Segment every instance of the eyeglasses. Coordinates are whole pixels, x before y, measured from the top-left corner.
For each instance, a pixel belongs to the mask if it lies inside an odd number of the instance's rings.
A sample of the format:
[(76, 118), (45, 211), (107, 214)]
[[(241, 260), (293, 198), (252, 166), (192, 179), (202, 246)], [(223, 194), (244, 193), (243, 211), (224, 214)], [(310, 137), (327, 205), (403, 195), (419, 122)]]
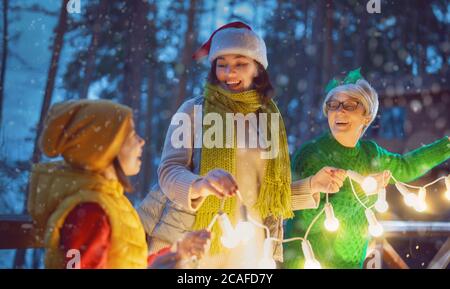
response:
[(331, 111), (337, 111), (342, 106), (344, 110), (349, 111), (355, 111), (360, 104), (358, 101), (349, 100), (341, 102), (336, 100), (331, 100), (326, 103), (326, 108)]

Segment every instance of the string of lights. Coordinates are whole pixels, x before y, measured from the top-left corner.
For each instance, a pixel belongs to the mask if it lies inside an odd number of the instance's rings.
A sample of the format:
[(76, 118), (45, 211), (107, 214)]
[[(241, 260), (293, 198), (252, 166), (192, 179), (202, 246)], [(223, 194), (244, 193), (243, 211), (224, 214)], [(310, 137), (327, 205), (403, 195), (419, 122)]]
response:
[[(263, 248), (264, 252), (259, 263), (259, 268), (264, 269), (276, 269), (276, 264), (272, 256), (273, 250), (273, 242), (284, 243), (295, 241), (301, 241), (301, 247), (305, 261), (304, 268), (309, 269), (320, 269), (322, 264), (315, 258), (312, 246), (308, 239), (309, 232), (323, 214), (325, 213), (324, 227), (331, 232), (336, 232), (339, 227), (339, 221), (335, 216), (332, 204), (329, 200), (328, 194), (326, 194), (326, 201), (324, 206), (311, 222), (305, 233), (304, 237), (296, 237), (288, 239), (277, 239), (270, 236), (270, 231), (268, 227), (254, 220), (248, 213), (247, 208), (243, 202), (242, 196), (238, 190), (237, 195), (241, 203), (240, 209), (242, 218), (234, 228), (227, 214), (223, 212), (224, 199), (222, 202), (220, 211), (213, 218), (207, 228), (210, 231), (217, 221), (222, 231), (221, 242), (224, 247), (229, 248), (233, 248), (241, 243), (245, 243), (253, 237), (255, 233), (255, 226), (265, 230), (266, 235)], [(365, 215), (369, 226), (368, 229), (370, 234), (374, 237), (380, 237), (383, 233), (383, 228), (376, 218), (373, 208), (378, 212), (383, 213), (387, 211), (389, 207), (386, 198), (386, 189), (378, 184), (377, 180), (372, 176), (363, 176), (353, 171), (348, 170), (347, 175), (354, 196), (365, 210)], [(444, 196), (450, 201), (450, 175), (441, 177), (423, 186), (414, 186), (399, 181), (391, 174), (391, 178), (394, 182), (397, 189), (404, 199), (406, 205), (413, 208), (419, 212), (424, 212), (427, 208), (426, 197), (427, 193), (426, 188), (442, 180), (445, 180), (446, 191)], [(360, 198), (356, 192), (353, 182), (357, 182), (361, 187), (366, 195), (370, 195), (377, 194), (377, 200), (373, 205), (367, 206)], [(412, 189), (416, 190), (417, 192), (410, 191)]]

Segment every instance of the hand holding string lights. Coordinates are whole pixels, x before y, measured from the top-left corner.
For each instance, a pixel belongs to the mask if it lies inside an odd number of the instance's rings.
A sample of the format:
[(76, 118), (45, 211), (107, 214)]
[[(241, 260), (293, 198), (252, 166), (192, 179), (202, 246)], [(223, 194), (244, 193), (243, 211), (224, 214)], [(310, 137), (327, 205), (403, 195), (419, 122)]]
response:
[[(270, 231), (268, 227), (256, 221), (249, 215), (246, 207), (243, 202), (241, 193), (237, 191), (237, 196), (241, 202), (240, 210), (242, 218), (238, 223), (234, 229), (226, 213), (223, 213), (224, 199), (222, 199), (220, 210), (213, 218), (208, 226), (207, 230), (210, 231), (217, 220), (222, 231), (221, 242), (224, 247), (229, 248), (234, 248), (242, 242), (245, 243), (253, 237), (255, 233), (255, 226), (265, 229), (266, 237), (263, 247), (263, 255), (258, 265), (260, 269), (276, 269), (276, 264), (273, 258), (273, 242), (284, 242), (284, 240), (275, 239), (270, 237)], [(303, 238), (293, 238), (295, 239), (304, 240)], [(316, 260), (316, 264), (320, 265)]]
[[(414, 186), (397, 181), (392, 175), (392, 179), (395, 181), (395, 185), (398, 191), (403, 195), (404, 201), (407, 206), (412, 207), (418, 212), (422, 212), (426, 211), (427, 207), (426, 198), (427, 193), (426, 188), (438, 182), (443, 179), (445, 180), (445, 184), (446, 188), (445, 197), (450, 201), (450, 175), (447, 176), (443, 176), (423, 186)], [(410, 190), (413, 189), (414, 191)]]
[[(222, 231), (221, 242), (224, 247), (229, 248), (233, 248), (240, 244), (241, 242), (245, 243), (253, 237), (255, 233), (255, 229), (253, 224), (249, 220), (249, 216), (247, 211), (247, 207), (242, 203), (240, 207), (241, 214), (242, 218), (234, 229), (229, 218), (226, 213), (223, 213), (224, 199), (222, 199), (220, 211), (216, 215), (212, 220), (208, 227), (208, 230), (211, 230), (214, 224), (217, 220)], [(239, 191), (237, 191), (238, 198), (242, 201), (242, 197)]]
[[(383, 227), (378, 221), (372, 209), (373, 206), (379, 212), (386, 212), (389, 206), (386, 200), (386, 191), (385, 187), (389, 179), (393, 179), (398, 190), (403, 196), (406, 204), (419, 212), (423, 212), (427, 209), (426, 198), (426, 188), (443, 179), (445, 180), (446, 189), (445, 196), (450, 201), (450, 175), (439, 178), (432, 182), (421, 187), (409, 185), (398, 181), (390, 174), (384, 174), (382, 184), (373, 176), (364, 177), (353, 171), (348, 170), (347, 173), (352, 191), (355, 197), (365, 209), (365, 213), (369, 226), (369, 233), (376, 238), (383, 234)], [(303, 253), (305, 257), (305, 268), (317, 268), (321, 266), (314, 257), (311, 246), (307, 240), (307, 236), (312, 227), (321, 215), (325, 212), (326, 218), (324, 225), (327, 230), (333, 232), (337, 230), (339, 222), (334, 215), (332, 205), (328, 200), (328, 194), (326, 194), (326, 202), (324, 207), (313, 220), (309, 226), (303, 239), (302, 245)], [(378, 197), (376, 203), (372, 206), (368, 207), (362, 202), (356, 193), (353, 185), (353, 181), (359, 183), (366, 195), (372, 195), (377, 192)], [(411, 192), (409, 188), (417, 189), (418, 193)]]
[[(276, 264), (272, 256), (274, 242), (284, 243), (295, 241), (301, 241), (301, 247), (305, 261), (304, 269), (320, 269), (321, 265), (314, 255), (313, 249), (308, 239), (308, 234), (321, 215), (325, 213), (325, 220), (324, 225), (327, 230), (335, 233), (339, 227), (339, 219), (335, 216), (332, 204), (329, 201), (328, 192), (326, 195), (326, 202), (323, 209), (314, 217), (307, 230), (304, 237), (297, 237), (283, 240), (272, 238), (268, 227), (253, 220), (247, 211), (247, 207), (243, 204), (240, 192), (238, 190), (237, 195), (242, 204), (240, 209), (243, 220), (239, 221), (235, 230), (228, 217), (223, 211), (223, 200), (221, 209), (212, 220), (208, 228), (209, 231), (218, 219), (222, 232), (221, 241), (224, 247), (230, 248), (234, 248), (242, 242), (246, 242), (254, 236), (255, 230), (255, 226), (266, 229), (266, 237), (263, 248), (264, 252), (262, 258), (259, 262), (259, 268), (264, 269), (276, 269)], [(380, 174), (365, 176), (365, 177), (354, 171), (349, 170), (346, 172), (354, 196), (365, 210), (365, 214), (369, 227), (369, 233), (376, 238), (383, 234), (383, 227), (378, 221), (372, 209), (374, 207), (378, 212), (382, 213), (387, 211), (389, 206), (386, 200), (386, 191), (385, 187), (390, 179), (394, 180), (396, 188), (404, 198), (406, 205), (412, 207), (419, 212), (423, 212), (427, 210), (426, 197), (426, 188), (444, 179), (446, 188), (445, 196), (450, 201), (450, 175), (441, 177), (426, 185), (419, 187), (400, 182), (386, 170), (380, 179)], [(374, 205), (368, 207), (364, 204), (356, 193), (353, 182), (357, 182), (361, 187), (367, 196), (377, 194), (377, 200)], [(415, 189), (418, 192), (414, 192), (409, 189)]]

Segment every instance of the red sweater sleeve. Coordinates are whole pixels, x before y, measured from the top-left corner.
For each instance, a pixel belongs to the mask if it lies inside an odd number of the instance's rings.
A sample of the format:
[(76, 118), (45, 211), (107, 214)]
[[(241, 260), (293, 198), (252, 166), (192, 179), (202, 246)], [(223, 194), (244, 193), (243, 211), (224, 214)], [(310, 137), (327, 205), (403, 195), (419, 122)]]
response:
[(162, 256), (171, 252), (171, 246), (168, 246), (148, 256), (147, 261), (148, 267), (151, 267), (156, 259), (157, 257)]
[[(71, 249), (77, 249), (80, 253), (80, 268), (90, 269), (98, 269), (106, 267), (108, 252), (110, 244), (111, 229), (107, 215), (101, 207), (95, 203), (82, 203), (75, 207), (68, 215), (60, 232), (60, 245), (64, 253)], [(67, 262), (73, 257), (66, 257), (64, 268), (67, 268)]]

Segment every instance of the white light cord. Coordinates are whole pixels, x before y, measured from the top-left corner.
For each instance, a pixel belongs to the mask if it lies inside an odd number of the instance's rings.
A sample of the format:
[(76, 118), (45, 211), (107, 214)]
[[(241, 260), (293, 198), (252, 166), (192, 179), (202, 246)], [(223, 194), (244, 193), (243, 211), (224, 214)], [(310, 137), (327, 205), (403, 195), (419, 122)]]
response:
[(355, 189), (354, 188), (353, 183), (350, 177), (349, 180), (351, 187), (352, 192), (355, 197), (359, 202), (361, 205), (362, 206), (366, 209), (368, 209), (368, 208), (360, 199), (356, 193)]
[(398, 181), (391, 173), (391, 178), (395, 181), (393, 182), (399, 183), (407, 187), (416, 189), (420, 189), (422, 187), (418, 186), (410, 185), (409, 184)]
[(216, 213), (218, 214), (215, 214), (213, 218), (207, 228), (207, 232), (208, 231), (210, 232), (212, 229), (219, 216), (220, 213)]
[(305, 234), (304, 239), (307, 240), (307, 238), (312, 227), (318, 219), (323, 213), (325, 210), (325, 206), (313, 220), (310, 224)]
[(299, 241), (297, 240), (304, 241), (305, 241), (305, 239), (301, 237), (294, 237), (292, 238), (285, 239), (281, 240), (273, 239), (271, 240), (277, 241), (282, 243), (286, 243), (294, 241)]
[(255, 220), (249, 215), (248, 216), (248, 220), (252, 223), (258, 227), (263, 228), (265, 230), (266, 234), (266, 238), (271, 238), (270, 235), (270, 229), (266, 226), (265, 225), (260, 223)]
[(398, 181), (391, 173), (391, 178), (395, 181), (393, 182), (399, 183), (407, 187), (417, 189), (425, 188), (434, 184), (440, 181), (441, 180), (446, 178), (448, 176), (443, 176), (429, 183), (422, 186), (418, 186), (410, 185), (409, 184)]
[[(280, 243), (286, 243), (294, 241), (307, 241), (310, 232), (312, 228), (318, 220), (325, 210), (325, 206), (324, 206), (321, 211), (317, 214), (309, 225), (304, 236), (305, 237), (296, 237), (285, 239), (280, 239), (274, 238), (270, 236), (270, 229), (265, 225), (260, 223), (254, 219), (248, 214), (248, 220), (256, 226), (265, 230), (266, 238), (272, 241)], [(417, 190), (425, 189), (429, 186), (433, 185), (441, 180), (445, 179), (449, 176), (443, 176), (423, 186), (415, 186), (400, 182), (391, 174), (391, 179), (396, 183), (398, 183), (410, 188), (419, 189)], [(224, 213), (225, 197), (221, 201), (219, 213), (215, 214), (207, 228), (208, 231), (210, 231), (218, 219), (220, 215)], [(374, 204), (368, 207), (359, 197), (354, 187), (352, 179), (349, 176), (349, 180), (352, 192), (354, 196), (360, 204), (360, 205), (366, 209), (371, 209), (376, 205)], [(237, 189), (236, 194), (238, 198), (244, 207), (243, 199), (241, 193)], [(328, 204), (329, 202), (329, 193), (326, 193), (325, 199), (326, 199), (325, 205)], [(197, 258), (191, 258), (193, 259), (186, 260), (186, 262), (198, 262)]]
[(434, 181), (423, 186), (423, 188), (425, 188), (434, 184), (441, 180), (446, 178), (448, 176), (443, 176), (439, 178)]

